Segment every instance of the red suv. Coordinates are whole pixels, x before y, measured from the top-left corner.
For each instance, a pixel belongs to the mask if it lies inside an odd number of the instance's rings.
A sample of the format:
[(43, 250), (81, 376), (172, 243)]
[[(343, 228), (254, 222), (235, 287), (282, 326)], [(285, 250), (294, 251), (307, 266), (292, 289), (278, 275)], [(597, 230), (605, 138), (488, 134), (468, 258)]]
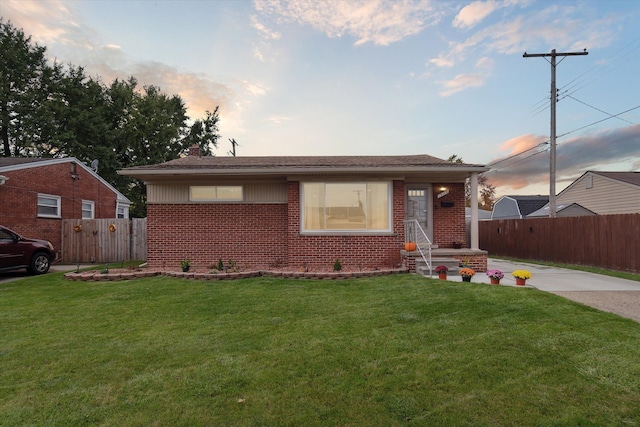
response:
[(48, 271), (52, 260), (54, 260), (55, 256), (54, 248), (50, 242), (43, 240), (25, 238), (7, 228), (0, 226), (0, 272), (26, 268), (29, 273), (34, 274), (43, 274)]

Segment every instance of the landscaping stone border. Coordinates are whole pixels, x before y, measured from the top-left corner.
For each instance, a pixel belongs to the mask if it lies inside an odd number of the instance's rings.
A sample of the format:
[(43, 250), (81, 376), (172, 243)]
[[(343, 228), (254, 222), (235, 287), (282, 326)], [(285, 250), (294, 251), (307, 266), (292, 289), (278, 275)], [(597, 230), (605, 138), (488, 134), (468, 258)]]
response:
[(94, 271), (78, 272), (65, 273), (65, 279), (76, 281), (115, 281), (130, 280), (147, 277), (162, 276), (200, 280), (230, 280), (257, 277), (276, 277), (300, 279), (313, 279), (338, 280), (352, 278), (384, 276), (385, 275), (410, 273), (405, 267), (398, 269), (374, 270), (351, 272), (301, 272), (279, 271), (264, 270), (230, 273), (206, 273), (171, 271), (159, 271), (155, 270), (145, 271), (126, 272), (102, 273)]

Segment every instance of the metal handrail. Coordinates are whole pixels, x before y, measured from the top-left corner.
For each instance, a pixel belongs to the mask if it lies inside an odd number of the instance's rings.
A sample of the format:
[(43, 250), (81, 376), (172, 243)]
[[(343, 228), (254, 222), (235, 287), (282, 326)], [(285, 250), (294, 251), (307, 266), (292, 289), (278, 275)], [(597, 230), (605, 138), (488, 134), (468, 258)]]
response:
[(413, 219), (404, 221), (405, 233), (405, 241), (409, 242), (410, 241), (415, 242), (418, 251), (429, 269), (430, 277), (432, 276), (432, 243), (417, 220)]

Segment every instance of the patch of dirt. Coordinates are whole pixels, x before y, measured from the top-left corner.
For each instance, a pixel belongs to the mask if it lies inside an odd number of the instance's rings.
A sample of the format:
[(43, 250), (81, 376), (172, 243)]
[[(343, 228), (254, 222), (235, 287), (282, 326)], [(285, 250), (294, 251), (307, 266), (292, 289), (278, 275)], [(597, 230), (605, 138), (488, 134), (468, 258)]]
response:
[(623, 317), (629, 318), (634, 320), (640, 322), (640, 291), (574, 291), (572, 292), (552, 292), (555, 294), (580, 303), (605, 311), (617, 314)]

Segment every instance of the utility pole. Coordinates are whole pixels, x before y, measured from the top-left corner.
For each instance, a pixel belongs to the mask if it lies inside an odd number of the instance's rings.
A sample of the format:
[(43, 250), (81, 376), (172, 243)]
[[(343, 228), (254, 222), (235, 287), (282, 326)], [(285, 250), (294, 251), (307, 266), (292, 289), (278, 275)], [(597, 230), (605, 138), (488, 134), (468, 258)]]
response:
[(234, 157), (236, 157), (236, 146), (240, 145), (232, 138), (230, 138), (229, 141), (231, 142), (232, 146), (232, 150), (228, 152), (228, 154)]
[(551, 112), (550, 125), (550, 191), (549, 200), (550, 212), (549, 217), (556, 218), (556, 129), (556, 108), (557, 100), (556, 77), (556, 58), (559, 56), (563, 57), (570, 56), (589, 55), (586, 49), (582, 52), (577, 52), (557, 53), (554, 48), (551, 53), (529, 54), (525, 52), (523, 55), (524, 58), (531, 57), (551, 57), (551, 93), (550, 108)]

